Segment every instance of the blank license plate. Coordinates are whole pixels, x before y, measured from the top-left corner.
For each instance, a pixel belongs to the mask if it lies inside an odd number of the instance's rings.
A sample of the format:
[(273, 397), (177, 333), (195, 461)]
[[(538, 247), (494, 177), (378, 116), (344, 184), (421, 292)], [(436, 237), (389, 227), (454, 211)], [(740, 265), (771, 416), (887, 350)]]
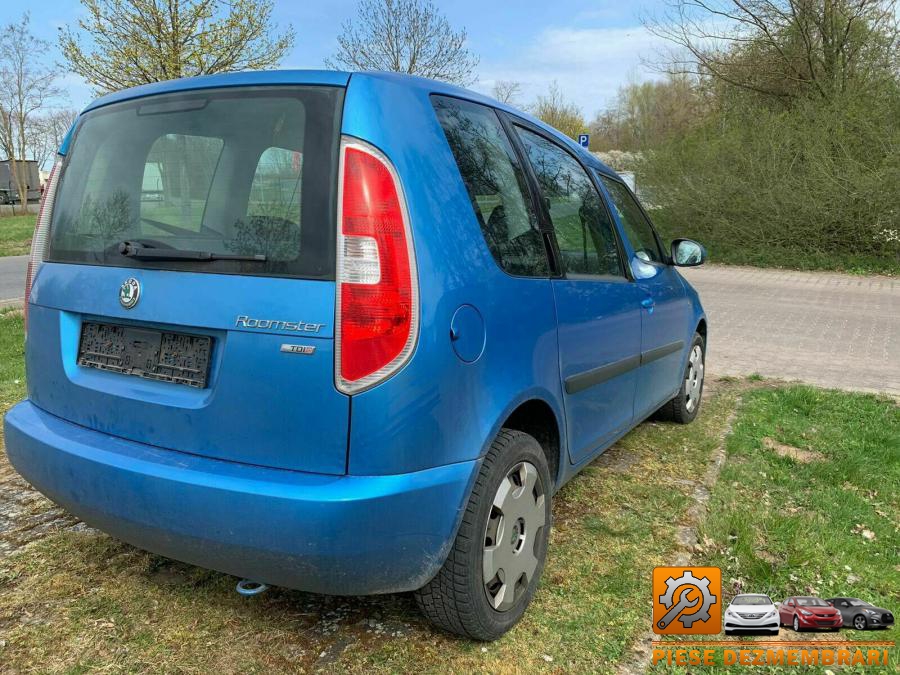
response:
[(211, 337), (163, 331), (122, 325), (84, 322), (82, 328), (77, 361), (78, 365), (200, 388), (206, 388), (212, 343)]

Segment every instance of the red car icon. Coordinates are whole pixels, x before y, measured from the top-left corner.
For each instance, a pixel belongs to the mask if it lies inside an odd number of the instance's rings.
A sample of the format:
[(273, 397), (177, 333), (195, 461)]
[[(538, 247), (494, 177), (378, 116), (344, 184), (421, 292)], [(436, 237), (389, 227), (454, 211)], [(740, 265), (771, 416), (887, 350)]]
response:
[(779, 607), (780, 625), (790, 625), (797, 632), (810, 629), (829, 629), (833, 631), (839, 630), (843, 625), (843, 621), (841, 613), (824, 600), (817, 597), (802, 596), (788, 597)]

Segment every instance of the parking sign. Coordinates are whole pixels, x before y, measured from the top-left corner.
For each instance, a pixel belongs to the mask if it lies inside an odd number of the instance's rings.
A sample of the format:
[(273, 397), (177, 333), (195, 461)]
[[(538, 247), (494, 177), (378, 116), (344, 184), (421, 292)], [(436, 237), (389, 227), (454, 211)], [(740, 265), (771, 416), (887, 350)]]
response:
[(589, 134), (580, 134), (578, 138), (578, 142), (582, 147), (587, 148), (589, 147)]

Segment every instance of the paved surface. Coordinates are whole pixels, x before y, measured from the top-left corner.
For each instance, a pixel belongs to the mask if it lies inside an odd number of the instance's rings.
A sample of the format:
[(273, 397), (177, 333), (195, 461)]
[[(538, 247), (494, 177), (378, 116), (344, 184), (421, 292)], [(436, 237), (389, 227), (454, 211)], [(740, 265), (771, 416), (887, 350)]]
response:
[(21, 303), (23, 299), (25, 278), (27, 267), (28, 256), (14, 256), (0, 257), (0, 307), (11, 304)]
[(686, 269), (684, 275), (699, 291), (709, 318), (708, 372), (720, 375), (745, 375), (755, 373), (770, 377), (798, 380), (826, 387), (884, 392), (900, 397), (900, 278), (873, 277), (719, 266)]

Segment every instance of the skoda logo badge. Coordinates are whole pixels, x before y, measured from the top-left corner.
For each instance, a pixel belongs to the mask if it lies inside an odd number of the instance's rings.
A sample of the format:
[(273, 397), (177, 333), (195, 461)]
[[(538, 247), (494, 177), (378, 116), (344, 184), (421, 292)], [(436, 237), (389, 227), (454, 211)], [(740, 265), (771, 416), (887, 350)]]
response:
[(137, 303), (140, 297), (140, 293), (141, 289), (140, 284), (134, 277), (130, 277), (123, 282), (119, 290), (119, 299), (120, 303), (124, 308), (129, 309), (133, 308)]

